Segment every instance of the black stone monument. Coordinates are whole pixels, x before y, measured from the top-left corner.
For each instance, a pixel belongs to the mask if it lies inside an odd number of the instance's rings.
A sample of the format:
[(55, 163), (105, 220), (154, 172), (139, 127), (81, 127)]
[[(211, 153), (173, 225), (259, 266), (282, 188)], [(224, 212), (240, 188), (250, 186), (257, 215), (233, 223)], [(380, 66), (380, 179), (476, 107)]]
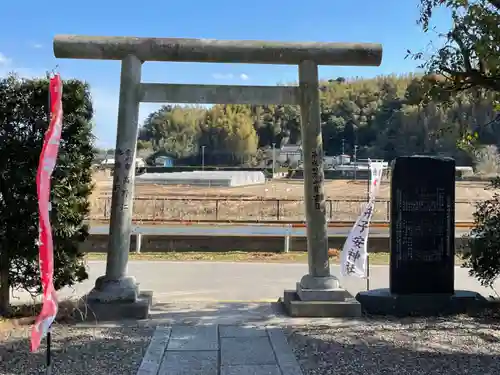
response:
[(397, 157), (394, 163), (391, 176), (390, 269), (390, 291), (394, 294), (454, 294), (455, 224), (455, 159), (424, 156)]
[(424, 156), (398, 157), (394, 162), (391, 178), (390, 267), (390, 288), (370, 290), (358, 293), (355, 298), (361, 305), (364, 312), (370, 314), (404, 316), (431, 316), (462, 313), (484, 307), (487, 301), (478, 293), (467, 291), (454, 291), (455, 226), (454, 219), (455, 197), (455, 163), (453, 159)]

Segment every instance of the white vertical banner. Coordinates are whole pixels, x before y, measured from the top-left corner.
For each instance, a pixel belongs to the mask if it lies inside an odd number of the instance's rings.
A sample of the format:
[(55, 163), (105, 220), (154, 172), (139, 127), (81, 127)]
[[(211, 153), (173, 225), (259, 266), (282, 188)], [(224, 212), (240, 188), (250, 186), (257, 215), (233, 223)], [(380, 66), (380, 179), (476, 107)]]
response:
[(377, 196), (379, 190), (384, 167), (383, 163), (379, 162), (373, 162), (369, 161), (370, 171), (370, 180), (369, 199), (361, 214), (357, 219), (353, 227), (349, 233), (343, 248), (341, 256), (341, 274), (344, 276), (366, 277), (367, 265), (369, 228), (374, 209), (376, 194)]
[(349, 233), (343, 248), (341, 256), (341, 274), (344, 276), (349, 276), (366, 277), (367, 244), (369, 231), (369, 225), (373, 214), (374, 200), (370, 198), (363, 211), (356, 221), (353, 227)]
[(372, 162), (370, 161), (369, 165), (371, 173), (370, 176), (370, 187), (369, 196), (370, 200), (375, 199), (378, 194), (381, 182), (384, 169), (384, 163), (382, 162)]

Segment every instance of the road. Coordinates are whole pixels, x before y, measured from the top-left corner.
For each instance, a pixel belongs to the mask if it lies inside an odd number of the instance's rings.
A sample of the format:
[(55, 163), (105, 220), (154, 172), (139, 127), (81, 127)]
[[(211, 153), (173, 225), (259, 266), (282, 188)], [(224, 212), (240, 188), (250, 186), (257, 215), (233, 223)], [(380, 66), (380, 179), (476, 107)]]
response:
[[(306, 237), (306, 229), (303, 227), (288, 227), (284, 225), (279, 226), (263, 225), (223, 225), (203, 224), (181, 225), (177, 224), (165, 225), (154, 225), (143, 224), (134, 226), (133, 233), (140, 233), (144, 235), (167, 236), (249, 236), (259, 237), (272, 236), (276, 237), (284, 236), (290, 233), (291, 236), (302, 237)], [(330, 237), (346, 237), (352, 227), (329, 227), (328, 232)], [(374, 227), (370, 229), (370, 237), (375, 238), (389, 238), (389, 229)], [(109, 227), (106, 225), (91, 226), (90, 234), (109, 234)], [(469, 228), (456, 228), (455, 233), (456, 238), (460, 238), (469, 232)]]
[[(179, 262), (157, 261), (129, 261), (129, 274), (135, 276), (140, 284), (141, 290), (150, 290), (154, 292), (154, 297), (157, 302), (216, 301), (244, 301), (277, 300), (283, 293), (284, 289), (295, 289), (295, 285), (307, 271), (307, 264), (248, 263), (212, 262)], [(72, 289), (67, 288), (59, 293), (60, 297), (67, 297), (73, 295), (83, 295), (92, 289), (96, 278), (104, 274), (105, 270), (105, 261), (89, 261), (89, 279)], [(493, 290), (484, 288), (473, 278), (469, 276), (466, 269), (455, 267), (455, 288), (473, 290), (481, 293), (486, 297), (494, 294)], [(371, 288), (385, 288), (389, 286), (389, 266), (370, 266)], [(341, 278), (341, 285), (353, 294), (366, 289), (366, 281), (355, 277)], [(22, 301), (29, 301), (29, 294), (14, 293)], [(331, 267), (332, 274), (340, 276), (339, 266), (335, 265)], [(500, 280), (495, 285), (497, 291), (500, 286)]]

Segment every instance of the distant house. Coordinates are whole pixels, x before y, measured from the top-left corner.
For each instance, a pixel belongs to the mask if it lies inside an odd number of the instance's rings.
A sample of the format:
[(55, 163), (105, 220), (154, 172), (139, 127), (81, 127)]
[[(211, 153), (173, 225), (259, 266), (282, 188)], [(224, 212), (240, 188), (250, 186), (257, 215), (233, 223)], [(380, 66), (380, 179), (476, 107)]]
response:
[(276, 161), (278, 165), (287, 166), (297, 167), (302, 160), (302, 147), (299, 145), (283, 145), (280, 149), (276, 150)]
[(164, 167), (173, 167), (174, 163), (174, 159), (172, 157), (163, 155), (164, 156), (159, 156), (155, 158), (154, 162), (155, 166)]

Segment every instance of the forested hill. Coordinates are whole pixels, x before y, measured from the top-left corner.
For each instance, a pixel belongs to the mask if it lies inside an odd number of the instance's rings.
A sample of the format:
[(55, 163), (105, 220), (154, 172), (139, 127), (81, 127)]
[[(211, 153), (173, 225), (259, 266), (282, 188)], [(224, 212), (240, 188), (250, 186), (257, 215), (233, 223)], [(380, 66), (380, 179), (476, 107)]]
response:
[[(413, 75), (401, 76), (385, 76), (372, 79), (360, 79), (346, 80), (342, 78), (321, 82), (321, 111), (325, 155), (341, 154), (343, 138), (346, 153), (352, 153), (354, 145), (358, 144), (358, 158), (370, 157), (390, 160), (401, 154), (442, 154), (455, 157), (460, 164), (471, 163), (471, 156), (456, 146), (462, 129), (477, 130), (480, 144), (500, 144), (500, 123), (494, 121), (488, 125), (496, 116), (491, 99), (477, 92), (457, 95), (447, 106), (423, 100), (429, 84), (427, 80)], [(276, 143), (277, 147), (286, 143), (300, 143), (300, 113), (298, 107), (277, 105), (265, 106), (231, 105), (216, 105), (210, 108), (196, 107), (165, 106), (150, 115), (140, 131), (140, 147), (151, 147), (155, 150), (162, 150), (181, 158), (198, 154), (204, 145), (206, 154), (225, 154), (225, 162), (241, 162), (261, 148)]]

